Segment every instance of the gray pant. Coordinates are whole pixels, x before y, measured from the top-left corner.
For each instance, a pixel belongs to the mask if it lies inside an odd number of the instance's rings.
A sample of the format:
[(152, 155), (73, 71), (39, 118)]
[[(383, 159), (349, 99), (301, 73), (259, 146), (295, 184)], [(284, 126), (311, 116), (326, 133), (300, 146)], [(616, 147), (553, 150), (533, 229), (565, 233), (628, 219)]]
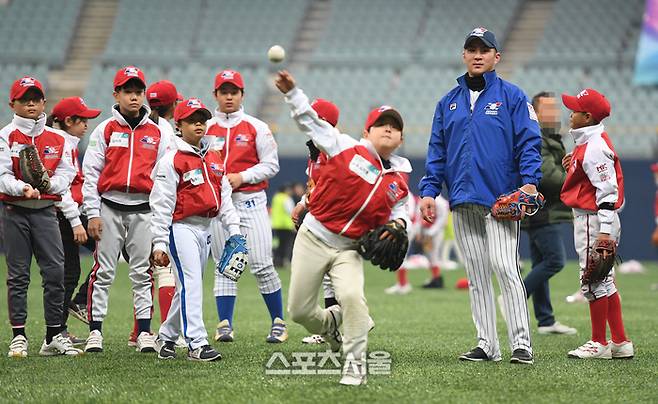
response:
[(3, 211), (3, 221), (5, 232), (5, 238), (6, 260), (8, 269), (7, 280), (9, 317), (12, 327), (21, 327), (25, 325), (27, 316), (27, 294), (30, 281), (30, 270), (33, 252), (39, 266), (42, 278), (44, 313), (46, 326), (61, 326), (64, 295), (64, 255), (56, 212), (53, 206), (42, 209), (31, 209), (10, 205), (5, 205)]

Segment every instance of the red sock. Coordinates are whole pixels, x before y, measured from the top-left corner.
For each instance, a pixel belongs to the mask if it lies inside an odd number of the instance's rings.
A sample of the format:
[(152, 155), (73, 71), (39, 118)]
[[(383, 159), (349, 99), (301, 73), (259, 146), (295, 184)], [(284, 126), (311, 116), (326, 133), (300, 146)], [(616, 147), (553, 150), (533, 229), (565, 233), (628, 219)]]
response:
[(406, 269), (401, 267), (401, 268), (398, 269), (397, 274), (398, 283), (400, 286), (404, 286), (408, 283), (407, 276), (407, 271)]
[(162, 323), (166, 320), (172, 301), (175, 291), (175, 287), (162, 287), (158, 289), (159, 293), (159, 302), (161, 321)]
[(136, 338), (138, 335), (138, 322), (134, 313), (134, 326), (132, 331), (131, 336), (134, 336)]
[(589, 302), (592, 333), (592, 341), (597, 342), (603, 345), (607, 345), (606, 330), (606, 320), (608, 309), (608, 297), (606, 296)]
[(619, 293), (617, 292), (608, 298), (608, 307), (607, 320), (610, 328), (612, 341), (616, 343), (627, 341), (627, 338), (625, 334), (624, 326), (622, 318), (622, 314)]
[(441, 271), (439, 266), (437, 265), (433, 266), (432, 265), (431, 270), (432, 278), (437, 278), (441, 276)]

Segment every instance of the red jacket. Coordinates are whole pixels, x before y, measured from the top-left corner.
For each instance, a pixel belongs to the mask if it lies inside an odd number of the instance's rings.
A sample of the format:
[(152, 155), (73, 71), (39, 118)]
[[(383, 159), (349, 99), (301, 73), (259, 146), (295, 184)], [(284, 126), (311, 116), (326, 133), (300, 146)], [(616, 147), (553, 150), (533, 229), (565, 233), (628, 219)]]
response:
[(216, 110), (215, 115), (208, 123), (207, 135), (212, 142), (211, 149), (221, 151), (225, 163), (226, 173), (240, 173), (243, 178), (243, 184), (233, 192), (252, 192), (266, 189), (268, 185), (268, 180), (278, 173), (279, 167), (276, 143), (267, 125), (263, 122), (245, 113), (241, 110), (227, 115)]

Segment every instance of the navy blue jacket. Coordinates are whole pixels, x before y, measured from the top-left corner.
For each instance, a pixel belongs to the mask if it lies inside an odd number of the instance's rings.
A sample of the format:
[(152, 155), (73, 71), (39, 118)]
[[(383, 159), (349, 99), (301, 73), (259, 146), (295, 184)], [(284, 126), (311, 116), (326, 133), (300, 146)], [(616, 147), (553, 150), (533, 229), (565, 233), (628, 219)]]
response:
[(470, 93), (463, 75), (457, 79), (458, 85), (439, 101), (435, 111), (426, 162), (426, 173), (419, 185), (421, 197), (434, 197), (440, 194), (444, 181), (448, 189), (451, 208), (461, 204), (470, 203), (491, 207), (497, 197), (505, 193), (512, 191), (525, 184), (538, 184), (541, 178), (541, 135), (535, 112), (522, 90), (516, 86), (501, 79), (492, 71), (484, 74), (485, 88), (480, 94), (471, 113), (470, 106)]

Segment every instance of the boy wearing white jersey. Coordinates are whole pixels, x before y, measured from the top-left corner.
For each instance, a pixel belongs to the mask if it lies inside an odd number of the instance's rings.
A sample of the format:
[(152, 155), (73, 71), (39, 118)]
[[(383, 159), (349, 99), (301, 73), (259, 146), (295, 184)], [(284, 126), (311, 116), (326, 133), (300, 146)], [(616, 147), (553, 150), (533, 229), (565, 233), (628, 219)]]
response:
[(231, 236), (241, 237), (239, 230), (239, 218), (231, 200), (231, 186), (225, 176), (220, 154), (209, 149), (208, 139), (204, 137), (207, 122), (212, 115), (198, 99), (192, 98), (181, 103), (175, 109), (174, 118), (182, 136), (176, 139), (176, 149), (165, 155), (154, 170), (154, 184), (149, 201), (153, 214), (151, 229), (153, 236), (153, 246), (152, 259), (155, 265), (165, 267), (171, 263), (167, 254), (171, 257), (176, 274), (176, 290), (167, 319), (160, 328), (157, 347), (160, 359), (175, 359), (175, 342), (181, 333), (189, 346), (188, 359), (196, 361), (212, 361), (221, 359), (221, 355), (209, 345), (203, 320), (202, 307), (203, 288), (202, 277), (206, 264), (211, 243), (210, 224), (214, 217), (219, 218)]

